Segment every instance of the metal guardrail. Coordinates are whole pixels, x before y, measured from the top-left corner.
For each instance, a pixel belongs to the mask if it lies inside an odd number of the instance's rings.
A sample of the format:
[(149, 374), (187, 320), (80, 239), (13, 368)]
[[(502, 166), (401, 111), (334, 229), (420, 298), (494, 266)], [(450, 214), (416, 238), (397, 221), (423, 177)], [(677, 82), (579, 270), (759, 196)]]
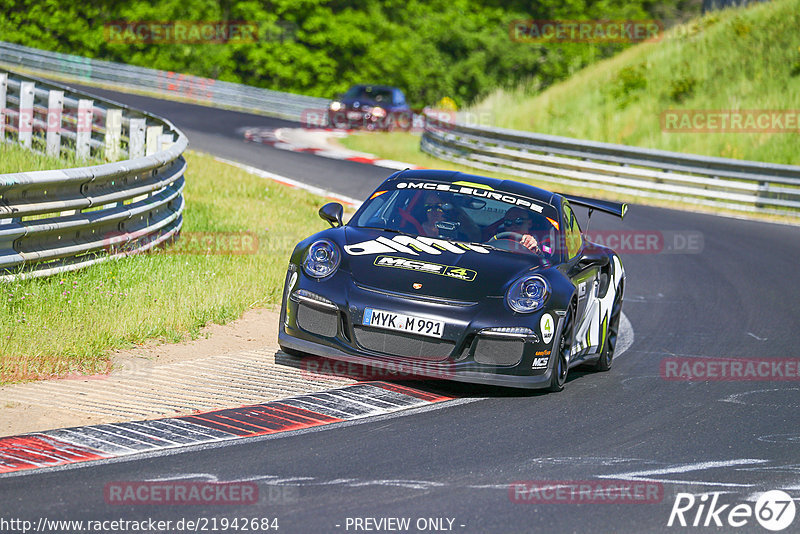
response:
[(14, 73), (0, 72), (0, 142), (17, 143), (33, 150), (57, 155), (73, 150), (77, 158), (129, 159), (91, 166), (0, 175), (0, 281), (43, 276), (79, 269), (96, 263), (145, 251), (177, 236), (182, 225), (184, 174), (187, 165), (182, 155), (188, 144), (185, 135), (163, 118), (56, 84)]
[(794, 166), (701, 156), (538, 134), (507, 129), (471, 126), (444, 122), (427, 117), (420, 149), (436, 157), (479, 169), (499, 172), (554, 184), (576, 186), (623, 194), (627, 196), (668, 200), (738, 211), (800, 216), (800, 167)]
[[(800, 216), (800, 167), (692, 155), (566, 138), (497, 128), (475, 127), (447, 122), (427, 117), (420, 148), (432, 155), (479, 169), (492, 170), (545, 182), (591, 188), (632, 196), (675, 201), (741, 211)], [(305, 121), (327, 107), (328, 100), (250, 87), (244, 85), (40, 50), (0, 41), (0, 63), (15, 64), (50, 74), (173, 95), (212, 105), (253, 111)], [(93, 150), (99, 149), (104, 130), (93, 126), (89, 144)]]
[(326, 109), (330, 100), (270, 90), (245, 85), (189, 75), (52, 52), (0, 41), (0, 63), (11, 66), (20, 66), (47, 75), (63, 76), (72, 80), (103, 83), (123, 88), (148, 91), (164, 95), (170, 95), (205, 104), (273, 115), (301, 122), (310, 111)]

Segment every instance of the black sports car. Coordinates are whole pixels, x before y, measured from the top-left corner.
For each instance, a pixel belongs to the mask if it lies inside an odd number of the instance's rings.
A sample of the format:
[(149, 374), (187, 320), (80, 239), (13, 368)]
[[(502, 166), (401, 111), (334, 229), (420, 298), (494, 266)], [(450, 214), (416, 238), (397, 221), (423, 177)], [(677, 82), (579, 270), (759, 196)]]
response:
[(571, 366), (588, 363), (601, 372), (611, 367), (620, 322), (625, 276), (619, 256), (610, 249), (587, 242), (583, 237), (571, 203), (623, 217), (627, 205), (548, 192), (525, 184), (448, 171), (408, 170), (394, 173), (364, 202), (346, 225), (342, 223), (343, 206), (333, 202), (322, 207), (319, 215), (333, 226), (299, 242), (291, 256), (283, 295), (279, 343), (284, 352), (303, 353), (381, 367), (411, 370), (414, 375), (514, 387), (562, 389)]

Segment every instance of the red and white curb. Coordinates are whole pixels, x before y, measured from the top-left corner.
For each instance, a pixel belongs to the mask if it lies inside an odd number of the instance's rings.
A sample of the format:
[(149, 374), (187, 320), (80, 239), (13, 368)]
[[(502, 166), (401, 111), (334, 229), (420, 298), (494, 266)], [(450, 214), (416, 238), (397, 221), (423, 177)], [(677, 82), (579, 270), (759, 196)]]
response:
[(278, 149), (296, 152), (303, 152), (326, 158), (356, 162), (397, 170), (414, 169), (424, 169), (422, 167), (409, 163), (379, 158), (371, 154), (353, 151), (336, 146), (330, 143), (330, 138), (344, 137), (350, 134), (353, 130), (326, 128), (283, 128), (277, 129), (255, 128), (246, 128), (242, 130), (246, 141), (268, 145)]
[(0, 474), (127, 456), (161, 450), (292, 431), (391, 413), (455, 399), (453, 398), (393, 383), (379, 381), (360, 383), (337, 389), (232, 409), (226, 409), (172, 418), (96, 425), (70, 428), (0, 438)]

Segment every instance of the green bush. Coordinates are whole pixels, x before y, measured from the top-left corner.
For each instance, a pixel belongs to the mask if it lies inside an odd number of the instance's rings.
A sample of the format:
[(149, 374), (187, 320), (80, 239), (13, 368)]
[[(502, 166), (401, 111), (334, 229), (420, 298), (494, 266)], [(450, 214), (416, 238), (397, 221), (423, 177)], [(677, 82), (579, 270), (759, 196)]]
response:
[(646, 66), (643, 63), (638, 65), (628, 66), (620, 70), (612, 87), (610, 94), (616, 102), (620, 109), (625, 107), (636, 98), (637, 93), (647, 88)]
[(669, 92), (669, 98), (672, 102), (681, 103), (690, 98), (694, 95), (698, 82), (695, 78), (687, 74), (676, 79), (671, 82)]

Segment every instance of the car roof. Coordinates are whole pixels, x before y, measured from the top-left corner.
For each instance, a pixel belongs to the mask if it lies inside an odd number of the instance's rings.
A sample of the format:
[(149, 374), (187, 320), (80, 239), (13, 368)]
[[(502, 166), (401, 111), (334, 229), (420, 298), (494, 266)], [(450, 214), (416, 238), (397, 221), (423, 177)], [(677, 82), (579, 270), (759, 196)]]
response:
[(540, 188), (512, 180), (504, 180), (454, 171), (422, 169), (401, 171), (390, 176), (386, 181), (426, 180), (449, 183), (462, 181), (481, 184), (503, 191), (533, 199), (556, 207), (560, 206), (560, 195)]
[(350, 87), (350, 89), (355, 88), (367, 88), (367, 87), (375, 89), (397, 90), (401, 90), (398, 87), (385, 85), (375, 84), (357, 84)]

